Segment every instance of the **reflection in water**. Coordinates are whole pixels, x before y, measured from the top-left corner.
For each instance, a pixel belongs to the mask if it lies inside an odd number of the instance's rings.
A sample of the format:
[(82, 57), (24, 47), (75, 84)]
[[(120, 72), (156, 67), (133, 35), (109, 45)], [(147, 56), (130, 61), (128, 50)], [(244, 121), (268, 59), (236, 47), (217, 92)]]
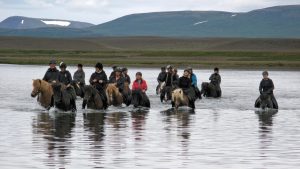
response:
[(48, 154), (48, 158), (45, 162), (52, 165), (55, 164), (59, 164), (61, 168), (70, 162), (67, 160), (69, 155), (72, 148), (71, 141), (70, 141), (72, 129), (74, 128), (75, 124), (75, 120), (76, 114), (72, 113), (55, 113), (52, 118), (49, 113), (39, 113), (33, 121), (32, 127), (34, 135), (35, 134), (41, 135), (43, 138), (47, 140), (47, 146), (46, 153)]
[(95, 142), (100, 141), (102, 141), (104, 136), (105, 136), (104, 132), (105, 116), (106, 116), (105, 113), (85, 113), (83, 114), (84, 120), (84, 125), (85, 129), (91, 132), (92, 134), (89, 135), (89, 139), (95, 141)]
[(146, 122), (146, 118), (148, 117), (146, 117), (149, 111), (147, 110), (139, 110), (135, 111), (132, 111), (131, 113), (132, 127), (134, 131), (134, 139), (137, 140), (141, 140), (143, 137), (143, 133), (145, 132), (143, 132)]
[(279, 111), (275, 110), (270, 110), (268, 111), (255, 111), (256, 115), (257, 114), (259, 122), (259, 129), (260, 149), (261, 152), (260, 153), (262, 158), (268, 158), (268, 156), (266, 154), (267, 151), (272, 144), (273, 137), (272, 136), (273, 119), (274, 115)]
[(125, 128), (127, 127), (126, 124), (126, 120), (128, 119), (127, 114), (126, 112), (113, 112), (111, 113), (107, 113), (108, 124), (112, 125), (113, 127), (113, 128), (117, 129), (121, 128)]

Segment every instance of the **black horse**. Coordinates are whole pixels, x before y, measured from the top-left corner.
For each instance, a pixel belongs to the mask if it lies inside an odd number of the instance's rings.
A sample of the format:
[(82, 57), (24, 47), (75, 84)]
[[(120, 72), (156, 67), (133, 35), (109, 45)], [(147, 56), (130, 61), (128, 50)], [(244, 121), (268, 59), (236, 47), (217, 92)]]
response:
[(84, 95), (83, 100), (82, 109), (86, 109), (85, 108), (87, 104), (87, 108), (92, 109), (101, 110), (99, 109), (104, 109), (104, 106), (103, 101), (100, 96), (97, 90), (93, 86), (89, 85), (88, 85), (84, 87)]
[(82, 98), (84, 97), (84, 86), (80, 85), (77, 81), (73, 80), (71, 83), (71, 84), (75, 90), (77, 96), (78, 96)]
[(132, 93), (132, 98), (131, 103), (132, 103), (134, 107), (145, 107), (150, 108), (150, 102), (148, 96), (145, 94), (147, 93), (145, 93), (140, 90), (133, 90)]
[(203, 82), (201, 86), (201, 95), (202, 93), (204, 97), (212, 97), (216, 98), (221, 97), (221, 91), (218, 92), (216, 88), (213, 84), (207, 82)]
[(75, 90), (71, 87), (68, 87), (68, 88), (64, 85), (60, 83), (53, 83), (52, 86), (54, 95), (53, 96), (54, 103), (55, 107), (64, 111), (69, 111), (70, 109), (73, 113), (74, 112), (78, 109), (76, 109), (76, 105), (75, 100), (76, 102), (76, 96), (72, 90)]
[(164, 86), (162, 90), (161, 91), (160, 98), (161, 102), (166, 101), (166, 102), (170, 100), (171, 100), (172, 96), (172, 91), (173, 87), (171, 86)]
[(264, 109), (268, 108), (273, 109), (278, 109), (278, 106), (276, 101), (274, 97), (274, 101), (271, 95), (270, 94), (262, 93), (256, 101), (255, 103), (255, 107), (258, 108)]

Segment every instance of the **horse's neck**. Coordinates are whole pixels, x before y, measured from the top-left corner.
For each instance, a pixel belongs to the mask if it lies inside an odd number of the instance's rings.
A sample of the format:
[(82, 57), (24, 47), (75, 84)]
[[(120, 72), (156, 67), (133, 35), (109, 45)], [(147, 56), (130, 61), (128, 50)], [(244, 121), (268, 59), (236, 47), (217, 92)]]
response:
[(49, 82), (42, 81), (41, 84), (41, 88), (40, 89), (42, 94), (51, 94), (52, 96), (53, 93), (51, 88), (53, 88), (47, 83)]

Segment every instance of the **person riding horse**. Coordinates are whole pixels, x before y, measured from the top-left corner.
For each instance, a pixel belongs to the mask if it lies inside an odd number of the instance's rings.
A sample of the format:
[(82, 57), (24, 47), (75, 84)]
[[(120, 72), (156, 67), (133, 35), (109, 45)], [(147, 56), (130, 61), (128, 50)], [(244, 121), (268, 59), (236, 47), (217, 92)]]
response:
[[(147, 82), (142, 78), (142, 74), (141, 72), (137, 72), (136, 75), (136, 79), (133, 83), (132, 88), (133, 98), (133, 103), (135, 107), (140, 106), (146, 107), (150, 107), (150, 101), (147, 95), (146, 96), (147, 87), (148, 89)], [(133, 96), (137, 95), (138, 93), (140, 97), (141, 95), (141, 98), (137, 98)]]
[(197, 85), (198, 84), (197, 80), (197, 76), (193, 73), (193, 69), (192, 67), (188, 67), (187, 69), (190, 73), (190, 77), (191, 81), (192, 84), (191, 84), (194, 90), (197, 97), (197, 98), (202, 99), (201, 93)]
[[(269, 78), (269, 74), (268, 71), (264, 71), (263, 74), (262, 72), (263, 78), (260, 83), (259, 87), (259, 91), (261, 95), (266, 95), (270, 96), (271, 100), (273, 104), (273, 106), (271, 106), (275, 109), (278, 109), (278, 104), (276, 99), (273, 93), (274, 88), (274, 84), (272, 80)], [(258, 98), (255, 104), (255, 107), (259, 107), (260, 98)]]
[(62, 70), (59, 73), (58, 78), (58, 82), (62, 83), (62, 84), (66, 85), (67, 88), (66, 88), (69, 93), (74, 97), (76, 98), (76, 93), (74, 89), (71, 85), (72, 79), (71, 73), (67, 70), (66, 71), (67, 65), (63, 62), (61, 62), (59, 68)]
[(115, 75), (111, 77), (110, 76), (109, 83), (117, 84), (116, 85), (116, 87), (120, 90), (118, 91), (122, 94), (124, 103), (127, 103), (128, 99), (128, 97), (127, 93), (122, 92), (124, 91), (124, 88), (125, 78), (122, 73), (122, 69), (120, 68), (116, 68), (115, 71)]
[(129, 75), (128, 74), (128, 70), (125, 66), (125, 68), (122, 68), (122, 73), (125, 79), (125, 83), (126, 81), (130, 86), (131, 82), (131, 79)]
[(196, 96), (195, 91), (193, 88), (191, 78), (191, 73), (189, 69), (185, 69), (184, 72), (183, 76), (179, 78), (178, 87), (182, 89), (184, 94), (188, 96), (189, 100), (189, 104), (194, 110), (195, 106), (194, 101), (196, 100)]
[(56, 68), (56, 62), (55, 60), (51, 60), (49, 63), (49, 67), (45, 74), (43, 78), (43, 80), (48, 82), (49, 83), (56, 82), (58, 79), (59, 72)]
[(77, 67), (77, 69), (73, 76), (73, 78), (82, 88), (85, 84), (85, 72), (83, 70), (83, 66), (82, 64), (78, 64)]
[(165, 86), (161, 92), (160, 99), (162, 103), (165, 97), (166, 94), (167, 96), (167, 100), (171, 100), (171, 92), (174, 86), (174, 82), (176, 82), (178, 80), (176, 75), (173, 74), (173, 69), (169, 64), (167, 67), (168, 73), (167, 71), (165, 78), (164, 76), (163, 82), (165, 82)]
[(104, 70), (103, 71), (103, 67), (102, 63), (97, 63), (95, 66), (95, 71), (91, 76), (89, 81), (91, 85), (95, 87), (98, 91), (100, 95), (104, 105), (104, 109), (106, 109), (108, 105), (107, 104), (107, 97), (105, 91), (105, 87), (108, 81), (107, 78), (107, 76)]
[(214, 68), (214, 73), (210, 76), (209, 80), (211, 81), (210, 83), (214, 85), (216, 89), (217, 95), (217, 97), (221, 97), (222, 94), (220, 85), (221, 83), (221, 77), (219, 73), (219, 68), (215, 67), (217, 68)]
[(161, 71), (158, 76), (157, 79), (158, 84), (156, 88), (156, 93), (157, 95), (160, 94), (161, 91), (160, 90), (161, 86), (164, 81), (165, 78), (167, 74), (166, 69), (167, 68), (163, 66), (162, 68), (161, 66)]

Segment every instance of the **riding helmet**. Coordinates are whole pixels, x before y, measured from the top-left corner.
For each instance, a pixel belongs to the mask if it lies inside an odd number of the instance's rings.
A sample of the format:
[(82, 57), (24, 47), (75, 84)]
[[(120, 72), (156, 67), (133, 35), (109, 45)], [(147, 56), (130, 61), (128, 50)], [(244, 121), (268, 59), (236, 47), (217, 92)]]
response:
[(66, 68), (68, 66), (63, 62), (61, 62), (59, 67), (62, 68)]
[(95, 66), (95, 68), (103, 69), (103, 67), (102, 63), (100, 63), (98, 62)]
[(56, 64), (56, 61), (54, 60), (50, 60), (49, 64)]

